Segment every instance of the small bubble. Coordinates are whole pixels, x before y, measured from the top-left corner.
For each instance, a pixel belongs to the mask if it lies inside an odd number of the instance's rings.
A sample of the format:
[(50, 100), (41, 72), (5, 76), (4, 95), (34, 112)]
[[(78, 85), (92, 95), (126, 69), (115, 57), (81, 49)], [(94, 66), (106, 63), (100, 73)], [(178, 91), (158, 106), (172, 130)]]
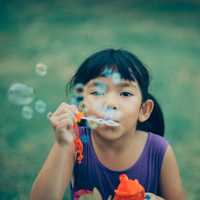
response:
[(105, 68), (101, 74), (103, 75), (101, 76), (110, 77), (111, 77), (113, 72), (113, 69), (108, 67), (105, 67)]
[(35, 110), (39, 113), (41, 114), (46, 112), (47, 106), (45, 102), (41, 100), (37, 100), (35, 103)]
[(37, 65), (36, 63), (36, 73), (40, 76), (45, 76), (47, 73), (47, 67), (48, 69), (47, 65), (46, 65), (42, 63), (38, 63)]
[(109, 119), (111, 119), (113, 115), (114, 111), (112, 108), (105, 108), (103, 111), (104, 118)]
[(77, 105), (79, 104), (77, 98), (74, 96), (73, 95), (70, 99), (70, 104)]
[(23, 106), (22, 109), (22, 116), (23, 118), (28, 120), (32, 119), (33, 115), (33, 109), (29, 106)]
[(88, 112), (87, 108), (84, 102), (82, 102), (84, 101), (80, 102), (79, 106), (79, 110), (85, 114)]
[(16, 105), (25, 105), (29, 104), (33, 101), (34, 97), (34, 89), (31, 87), (21, 83), (15, 83), (11, 85), (8, 91), (8, 98), (9, 102), (10, 102)]
[(112, 74), (112, 80), (114, 84), (119, 84), (121, 81), (121, 75), (119, 73), (115, 72)]
[(81, 83), (79, 83), (75, 85), (74, 90), (75, 95), (79, 96), (83, 96), (82, 95), (84, 91), (84, 85)]

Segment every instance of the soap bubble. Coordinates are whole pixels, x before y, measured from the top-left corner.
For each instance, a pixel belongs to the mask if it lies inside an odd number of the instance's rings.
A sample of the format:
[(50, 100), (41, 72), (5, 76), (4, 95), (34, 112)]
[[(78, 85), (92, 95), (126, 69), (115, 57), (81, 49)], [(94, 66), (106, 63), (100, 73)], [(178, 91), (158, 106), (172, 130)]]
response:
[(102, 113), (105, 119), (110, 120), (108, 119), (115, 120), (120, 120), (121, 116), (121, 112), (118, 110), (112, 109), (114, 108), (106, 107), (108, 108), (104, 108), (102, 111)]
[(74, 94), (78, 96), (82, 96), (84, 91), (84, 85), (81, 83), (77, 83), (74, 88)]
[(112, 75), (112, 80), (114, 84), (119, 84), (121, 80), (121, 76), (118, 72), (114, 72)]
[(22, 109), (22, 116), (23, 118), (28, 120), (32, 119), (33, 115), (33, 109), (29, 106), (23, 106)]
[(70, 100), (70, 104), (72, 104), (78, 106), (80, 103), (81, 102), (83, 101), (83, 96), (71, 96)]
[(41, 114), (46, 112), (47, 106), (45, 102), (41, 100), (37, 100), (35, 103), (35, 110), (39, 113)]
[(84, 101), (80, 102), (79, 106), (79, 110), (82, 112), (84, 113), (82, 114), (86, 114), (88, 111), (88, 110), (84, 102), (82, 102)]
[(12, 103), (16, 105), (25, 105), (29, 104), (33, 101), (34, 97), (34, 89), (31, 87), (21, 83), (15, 83), (12, 85), (11, 86), (8, 91), (8, 100)]
[(95, 82), (95, 87), (96, 85), (95, 89), (97, 90), (97, 93), (101, 95), (101, 94), (105, 94), (105, 93), (107, 89), (107, 85), (101, 81), (99, 81), (99, 80)]
[(111, 77), (113, 72), (113, 69), (108, 67), (105, 67), (102, 73), (100, 74), (103, 76), (107, 77)]
[(46, 65), (42, 63), (38, 63), (37, 65), (36, 63), (36, 73), (40, 76), (45, 76), (47, 73), (47, 65)]

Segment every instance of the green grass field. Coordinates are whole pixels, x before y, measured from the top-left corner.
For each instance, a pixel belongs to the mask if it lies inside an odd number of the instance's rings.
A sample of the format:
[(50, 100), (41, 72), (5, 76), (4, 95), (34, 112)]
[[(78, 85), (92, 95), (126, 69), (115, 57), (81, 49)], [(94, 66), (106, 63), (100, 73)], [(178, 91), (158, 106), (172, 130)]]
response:
[[(200, 192), (200, 177), (199, 172), (200, 166), (199, 153), (200, 155), (199, 135), (200, 97), (199, 93), (200, 81), (200, 64), (199, 60), (200, 50), (200, 4), (198, 0), (152, 1), (122, 1), (116, 0), (109, 3), (102, 1), (80, 0), (75, 3), (71, 1), (22, 1), (0, 1), (0, 103), (1, 107), (0, 124), (0, 200), (27, 200), (32, 184), (46, 157), (54, 141), (53, 132), (46, 117), (46, 113), (55, 109), (61, 102), (66, 101), (65, 90), (66, 83), (75, 70), (88, 55), (104, 48), (123, 48), (133, 52), (145, 63), (150, 66), (152, 78), (151, 92), (159, 101), (164, 112), (166, 124), (166, 137), (172, 145), (175, 151), (180, 168), (184, 186), (189, 200), (198, 200)], [(24, 119), (21, 115), (21, 107), (11, 104), (8, 100), (7, 93), (10, 86), (16, 82), (20, 82), (32, 86), (35, 90), (35, 98), (31, 105), (33, 107), (36, 100), (41, 99), (46, 102), (48, 108), (45, 114), (39, 114), (35, 112), (31, 120)], [(48, 66), (48, 74), (42, 78), (35, 73), (35, 65), (41, 62)]]

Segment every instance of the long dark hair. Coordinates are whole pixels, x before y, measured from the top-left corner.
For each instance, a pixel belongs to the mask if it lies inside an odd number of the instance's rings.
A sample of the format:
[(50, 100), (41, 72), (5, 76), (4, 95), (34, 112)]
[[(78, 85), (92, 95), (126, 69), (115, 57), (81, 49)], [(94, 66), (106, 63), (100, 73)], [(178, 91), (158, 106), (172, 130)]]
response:
[(118, 49), (106, 49), (95, 53), (87, 58), (80, 66), (72, 78), (67, 85), (67, 91), (69, 92), (76, 84), (80, 83), (84, 85), (92, 79), (102, 76), (102, 72), (106, 69), (110, 69), (118, 72), (122, 79), (133, 81), (137, 81), (139, 85), (142, 95), (142, 104), (148, 99), (152, 99), (154, 102), (154, 108), (149, 119), (142, 123), (138, 122), (137, 129), (143, 130), (148, 132), (149, 131), (161, 136), (164, 136), (164, 120), (163, 113), (160, 106), (157, 101), (153, 95), (149, 94), (149, 88), (150, 80), (149, 73), (146, 66), (139, 60), (137, 56), (131, 53), (126, 50)]

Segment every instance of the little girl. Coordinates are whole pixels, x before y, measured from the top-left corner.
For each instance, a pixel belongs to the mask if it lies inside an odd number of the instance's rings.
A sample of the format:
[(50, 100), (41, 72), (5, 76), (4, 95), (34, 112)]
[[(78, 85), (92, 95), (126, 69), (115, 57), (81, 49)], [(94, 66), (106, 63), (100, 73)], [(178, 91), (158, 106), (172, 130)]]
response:
[[(120, 182), (119, 178), (121, 174), (125, 174), (129, 179), (137, 179), (143, 187), (149, 198), (154, 199), (181, 200), (185, 199), (184, 193), (175, 156), (171, 146), (164, 137), (164, 121), (161, 109), (157, 101), (149, 92), (149, 75), (147, 70), (143, 63), (133, 54), (125, 50), (107, 49), (96, 53), (87, 58), (81, 65), (70, 81), (68, 94), (73, 92), (73, 105), (62, 103), (49, 117), (55, 133), (56, 140), (47, 158), (32, 187), (31, 198), (36, 200), (63, 199), (65, 189), (70, 185), (72, 197), (75, 200), (81, 199), (85, 195), (93, 195), (95, 190), (103, 200), (111, 199), (115, 196), (115, 192)], [(74, 142), (77, 136), (77, 127), (79, 135), (82, 141), (79, 146), (82, 150), (77, 153), (77, 143)], [(80, 110), (84, 112), (85, 118), (77, 120), (76, 115)], [(72, 126), (77, 123), (78, 126)], [(108, 123), (109, 119), (112, 124)], [(71, 91), (75, 88), (75, 92)]]

